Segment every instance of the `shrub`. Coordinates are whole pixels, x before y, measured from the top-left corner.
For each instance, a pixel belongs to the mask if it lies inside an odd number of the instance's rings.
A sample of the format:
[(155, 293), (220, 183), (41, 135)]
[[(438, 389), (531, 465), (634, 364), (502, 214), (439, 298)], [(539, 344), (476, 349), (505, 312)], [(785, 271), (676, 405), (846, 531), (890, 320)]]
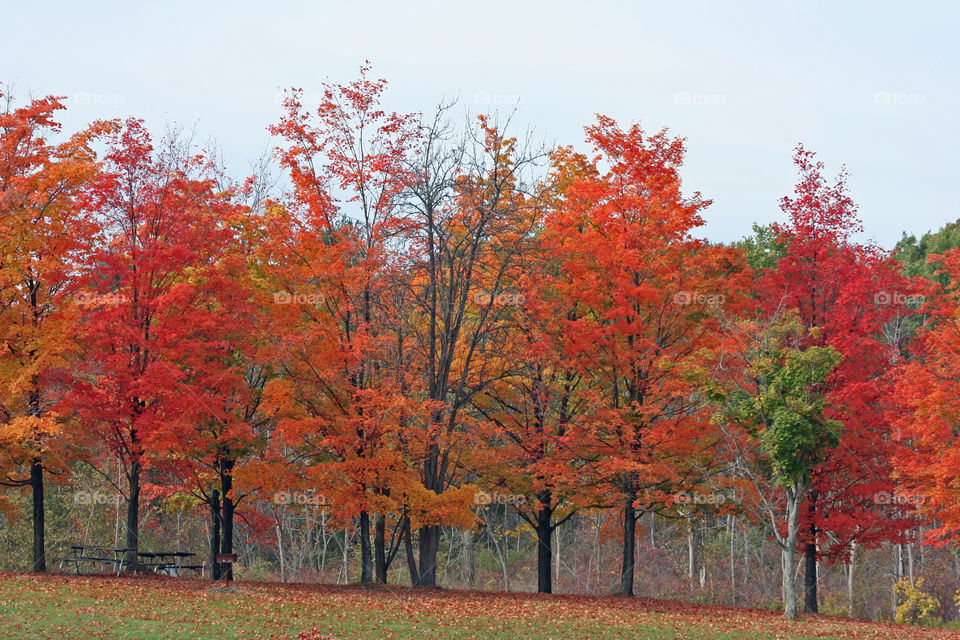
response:
[(915, 584), (911, 584), (908, 579), (903, 578), (894, 585), (893, 589), (899, 603), (896, 609), (896, 622), (901, 623), (921, 624), (926, 625), (938, 624), (942, 621), (933, 614), (940, 605), (939, 599), (932, 595), (923, 591), (923, 578), (918, 579)]

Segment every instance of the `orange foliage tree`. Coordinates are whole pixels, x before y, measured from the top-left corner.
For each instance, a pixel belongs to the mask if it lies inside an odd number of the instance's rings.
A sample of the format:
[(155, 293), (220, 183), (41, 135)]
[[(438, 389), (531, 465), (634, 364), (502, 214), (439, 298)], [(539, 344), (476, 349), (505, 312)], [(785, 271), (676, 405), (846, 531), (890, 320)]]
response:
[(934, 525), (927, 533), (927, 542), (942, 546), (954, 544), (960, 539), (960, 476), (957, 471), (960, 458), (960, 348), (960, 251), (955, 249), (940, 255), (931, 257), (931, 261), (939, 261), (938, 274), (943, 276), (947, 286), (937, 285), (929, 291), (930, 297), (925, 307), (930, 316), (928, 325), (921, 330), (913, 349), (913, 358), (901, 364), (896, 373), (896, 386), (900, 402), (893, 413), (896, 439), (903, 445), (894, 461), (900, 486), (891, 500), (894, 504), (922, 514)]
[[(359, 520), (362, 582), (386, 582), (388, 568), (399, 547), (397, 534), (390, 537), (395, 542), (387, 548), (387, 519), (392, 517), (395, 527), (403, 526), (406, 500), (411, 484), (407, 468), (392, 441), (407, 412), (402, 373), (390, 365), (399, 349), (390, 272), (395, 267), (407, 224), (401, 210), (401, 196), (410, 179), (406, 155), (417, 138), (412, 117), (383, 112), (378, 105), (387, 82), (367, 79), (368, 65), (361, 67), (359, 80), (343, 85), (326, 85), (322, 101), (314, 111), (303, 107), (300, 91), (292, 91), (285, 102), (286, 115), (271, 131), (282, 139), (278, 155), (294, 186), (287, 209), (276, 209), (272, 218), (266, 272), (273, 290), (278, 332), (276, 360), (281, 376), (269, 384), (268, 395), (276, 411), (284, 444), (307, 455), (311, 465), (302, 471), (330, 497), (339, 521)], [(375, 518), (374, 546), (369, 545), (371, 517)]]
[(735, 251), (694, 239), (689, 233), (702, 223), (700, 212), (708, 203), (695, 194), (688, 198), (681, 193), (680, 169), (684, 151), (683, 140), (671, 138), (665, 130), (648, 137), (636, 123), (625, 130), (609, 118), (600, 117), (597, 124), (587, 128), (588, 139), (598, 152), (596, 169), (572, 180), (564, 193), (564, 205), (545, 221), (545, 234), (552, 239), (550, 251), (562, 275), (557, 283), (567, 309), (579, 309), (572, 314), (558, 314), (554, 320), (565, 339), (565, 355), (593, 380), (590, 443), (598, 473), (623, 512), (623, 543), (619, 593), (633, 595), (636, 522), (643, 512), (670, 504), (669, 495), (689, 486), (695, 475), (684, 461), (711, 444), (708, 416), (694, 395), (691, 367), (699, 351), (709, 346), (715, 334), (714, 312), (737, 287), (727, 276), (743, 270)]
[(0, 485), (31, 488), (32, 496), (33, 534), (33, 571), (45, 571), (44, 471), (62, 472), (68, 451), (63, 443), (70, 437), (69, 414), (63, 401), (69, 390), (68, 369), (77, 357), (75, 300), (78, 266), (92, 248), (94, 228), (89, 215), (77, 206), (77, 200), (98, 169), (90, 144), (94, 136), (106, 127), (99, 123), (57, 144), (48, 139), (61, 131), (55, 113), (64, 108), (59, 98), (46, 97), (16, 108), (0, 86), (0, 100), (6, 107), (0, 114)]

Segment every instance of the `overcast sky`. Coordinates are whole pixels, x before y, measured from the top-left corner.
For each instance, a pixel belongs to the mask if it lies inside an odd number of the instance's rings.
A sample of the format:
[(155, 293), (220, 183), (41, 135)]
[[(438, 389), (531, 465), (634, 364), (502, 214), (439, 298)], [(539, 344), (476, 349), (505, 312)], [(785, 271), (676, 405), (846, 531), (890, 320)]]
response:
[(952, 2), (682, 1), (506, 2), (264, 2), (192, 0), (181, 2), (57, 2), (0, 0), (0, 81), (14, 84), (18, 96), (56, 94), (70, 97), (65, 126), (73, 129), (94, 118), (137, 115), (160, 133), (168, 121), (196, 125), (199, 135), (215, 137), (238, 174), (270, 143), (264, 128), (279, 119), (281, 89), (296, 85), (315, 97), (323, 81), (348, 82), (366, 58), (390, 84), (385, 108), (398, 111), (428, 111), (445, 96), (456, 95), (473, 111), (522, 105), (516, 122), (555, 142), (580, 144), (596, 112), (625, 122), (639, 120), (650, 133), (664, 126), (688, 141), (685, 187), (713, 200), (703, 235), (722, 242), (749, 234), (751, 223), (779, 219), (778, 199), (792, 189), (791, 149), (800, 141), (819, 154), (831, 174), (846, 164), (868, 237), (891, 247), (903, 231), (919, 234), (960, 217), (957, 194), (960, 165), (960, 4)]

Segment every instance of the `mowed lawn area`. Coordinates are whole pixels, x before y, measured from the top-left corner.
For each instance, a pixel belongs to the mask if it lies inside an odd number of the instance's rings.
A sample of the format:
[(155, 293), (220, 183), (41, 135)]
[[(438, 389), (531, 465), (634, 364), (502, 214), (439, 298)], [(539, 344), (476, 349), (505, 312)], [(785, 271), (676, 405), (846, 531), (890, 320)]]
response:
[(378, 588), (238, 583), (229, 592), (198, 580), (152, 578), (109, 578), (0, 574), (0, 639), (233, 639), (262, 638), (371, 639), (392, 638), (415, 639), (539, 640), (657, 638), (741, 638), (748, 639), (854, 638), (919, 640), (960, 637), (956, 630), (865, 623), (811, 615), (794, 624), (787, 623), (776, 612), (690, 605), (671, 602), (609, 597), (600, 598)]

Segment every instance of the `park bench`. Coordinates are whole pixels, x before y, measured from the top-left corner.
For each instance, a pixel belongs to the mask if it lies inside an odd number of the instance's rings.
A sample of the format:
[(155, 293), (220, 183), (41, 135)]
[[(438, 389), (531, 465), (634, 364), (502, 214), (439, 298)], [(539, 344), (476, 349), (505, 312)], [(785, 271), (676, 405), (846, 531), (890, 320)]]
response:
[(206, 564), (185, 563), (195, 557), (196, 553), (180, 551), (171, 551), (137, 552), (137, 562), (131, 563), (126, 561), (127, 556), (134, 550), (130, 548), (112, 547), (98, 545), (76, 544), (70, 546), (73, 555), (61, 558), (59, 562), (59, 570), (62, 574), (65, 567), (73, 566), (77, 575), (83, 574), (83, 567), (90, 567), (91, 571), (103, 572), (104, 567), (111, 566), (110, 572), (120, 576), (125, 567), (132, 569), (135, 576), (138, 572), (149, 572), (175, 577), (179, 576), (185, 571), (194, 571), (199, 578), (205, 574)]
[(132, 549), (127, 548), (111, 547), (96, 545), (76, 544), (69, 546), (75, 555), (61, 558), (59, 565), (59, 570), (62, 574), (64, 566), (73, 564), (77, 575), (82, 574), (82, 567), (89, 566), (93, 569), (103, 568), (107, 565), (111, 565), (111, 573), (116, 572), (117, 577), (122, 573), (126, 556)]
[(205, 567), (204, 565), (190, 564), (184, 564), (185, 560), (195, 557), (196, 553), (176, 551), (169, 552), (165, 551), (158, 552), (138, 552), (138, 562), (134, 574), (139, 570), (176, 577), (180, 575), (185, 570), (197, 572), (198, 577), (202, 577)]

